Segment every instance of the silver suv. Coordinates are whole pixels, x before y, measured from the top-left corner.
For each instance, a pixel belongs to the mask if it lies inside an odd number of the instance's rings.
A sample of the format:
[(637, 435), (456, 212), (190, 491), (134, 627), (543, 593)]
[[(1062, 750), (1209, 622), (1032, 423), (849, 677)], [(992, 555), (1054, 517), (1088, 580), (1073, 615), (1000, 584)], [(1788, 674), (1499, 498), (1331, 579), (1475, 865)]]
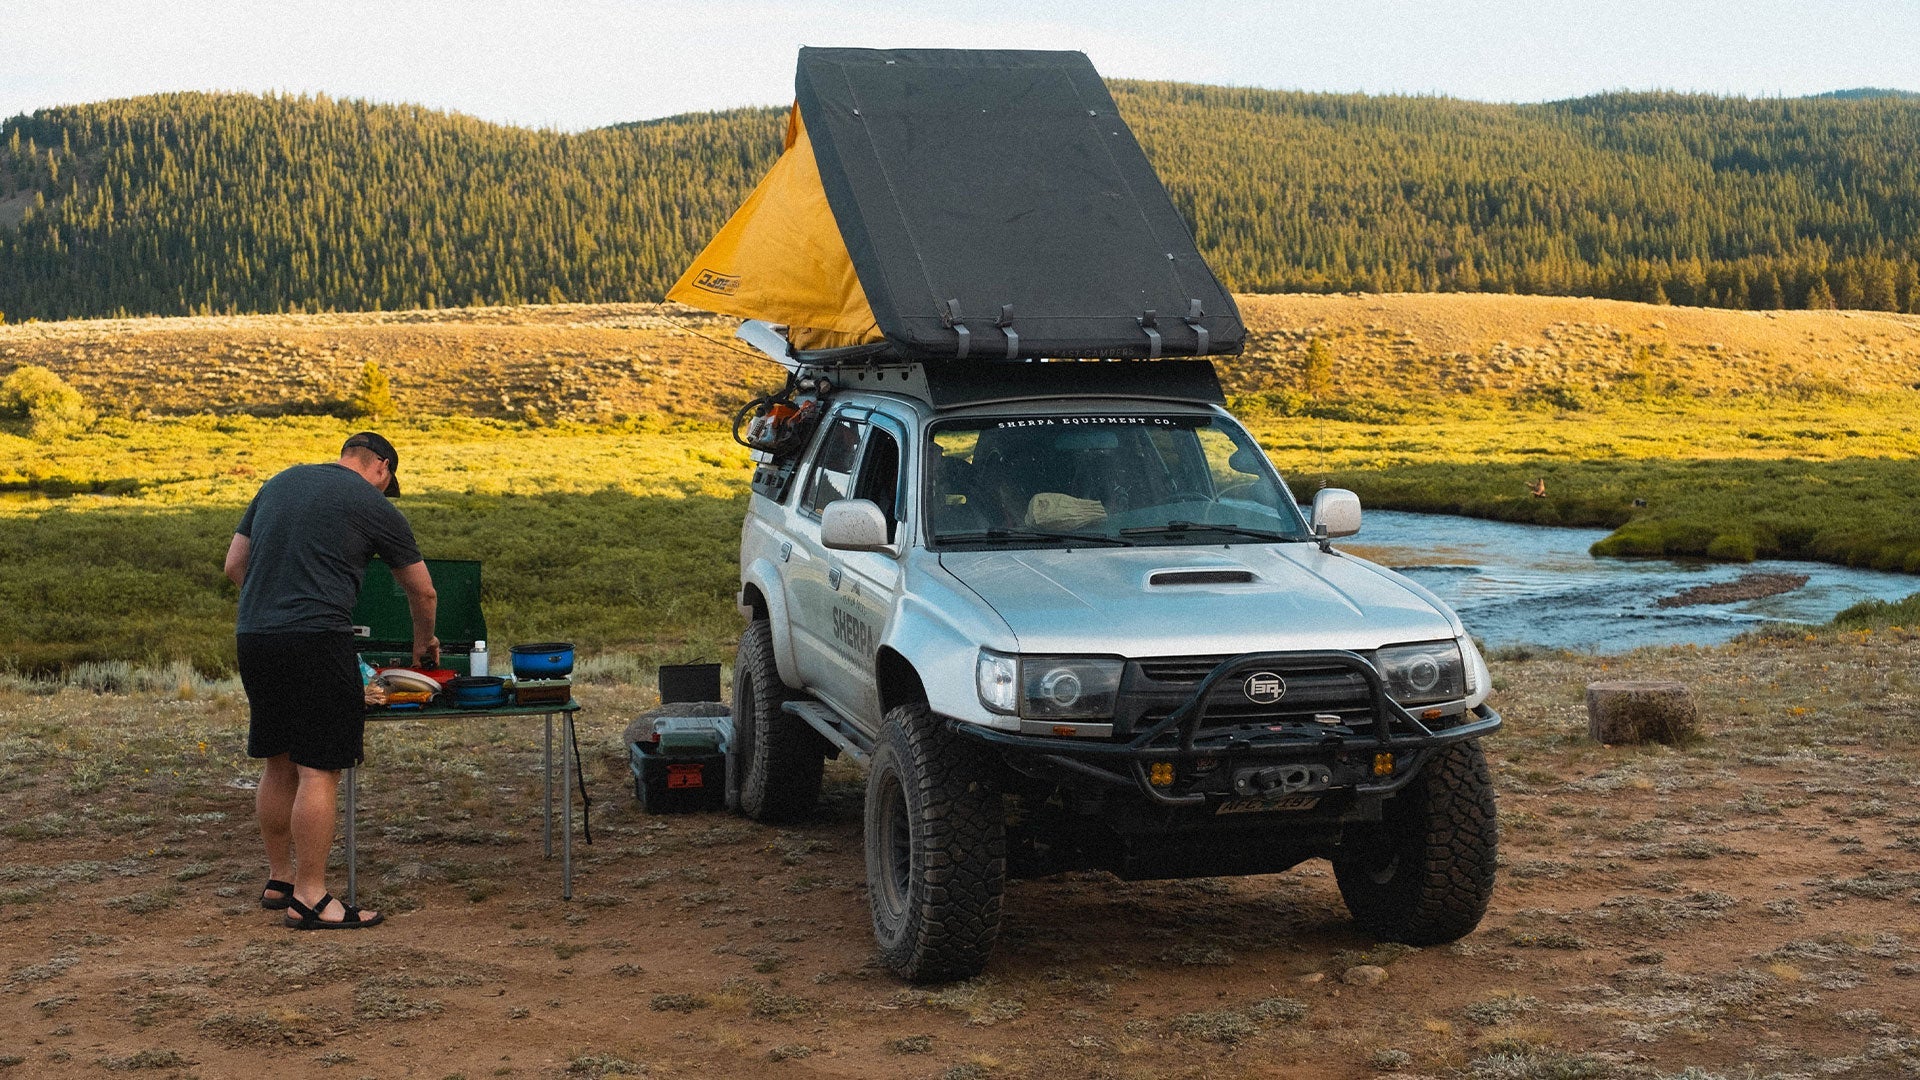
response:
[(1455, 613), (1418, 583), (1330, 546), (1360, 529), (1360, 502), (1350, 491), (1319, 490), (1306, 517), (1255, 441), (1229, 414), (1207, 361), (866, 365), (800, 369), (782, 406), (786, 440), (759, 458), (740, 548), (742, 635), (733, 684), (736, 803), (758, 821), (792, 820), (815, 806), (825, 757), (846, 753), (868, 768), (864, 839), (874, 931), (889, 967), (915, 982), (969, 977), (984, 968), (996, 935), (1006, 879), (1094, 867), (1131, 879), (1275, 873), (1312, 857), (1331, 859), (1344, 901), (1366, 932), (1415, 945), (1454, 940), (1479, 924), (1494, 882), (1497, 836), (1494, 794), (1478, 738), (1498, 728), (1485, 664)]

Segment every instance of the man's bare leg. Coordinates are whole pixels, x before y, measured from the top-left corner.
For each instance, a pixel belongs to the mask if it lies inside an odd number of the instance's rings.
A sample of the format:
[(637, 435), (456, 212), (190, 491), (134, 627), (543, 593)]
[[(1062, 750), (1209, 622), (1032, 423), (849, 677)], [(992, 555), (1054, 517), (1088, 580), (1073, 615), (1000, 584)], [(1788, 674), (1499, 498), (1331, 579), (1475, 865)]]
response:
[[(298, 790), (292, 805), (292, 839), (296, 869), (294, 878), (296, 900), (311, 909), (328, 893), (325, 883), (327, 863), (334, 837), (339, 771), (296, 766), (298, 777)], [(334, 922), (344, 919), (344, 904), (337, 900), (315, 914), (324, 921)], [(371, 920), (377, 912), (363, 911), (362, 920)]]
[[(293, 881), (294, 865), (291, 818), (298, 784), (297, 772), (286, 753), (265, 760), (256, 795), (256, 813), (269, 865), (269, 879), (285, 882)], [(263, 899), (280, 900), (285, 894), (275, 890), (262, 893)]]

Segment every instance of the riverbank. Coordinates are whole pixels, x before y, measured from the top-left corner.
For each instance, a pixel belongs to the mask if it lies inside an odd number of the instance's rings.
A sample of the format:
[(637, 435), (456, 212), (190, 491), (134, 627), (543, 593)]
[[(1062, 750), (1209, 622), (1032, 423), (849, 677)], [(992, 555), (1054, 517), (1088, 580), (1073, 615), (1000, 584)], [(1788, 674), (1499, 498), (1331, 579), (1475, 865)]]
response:
[(1920, 391), (1806, 401), (1773, 398), (1610, 400), (1573, 410), (1480, 397), (1329, 404), (1305, 416), (1249, 415), (1246, 420), (1303, 498), (1322, 485), (1353, 488), (1369, 506), (1536, 524), (1603, 527), (1614, 531), (1594, 546), (1595, 555), (1694, 556), (1736, 563), (1775, 557), (1920, 573), (1920, 535), (1909, 524), (1920, 507)]
[[(42, 362), (79, 385), (104, 418), (86, 432), (39, 441), (0, 429), (0, 665), (51, 671), (87, 661), (190, 662), (207, 673), (230, 669), (232, 591), (218, 570), (232, 525), (260, 482), (286, 464), (330, 458), (347, 433), (375, 422), (339, 417), (366, 362), (389, 374), (399, 416), (378, 421), (407, 455), (407, 509), (430, 555), (484, 561), (488, 618), (498, 639), (571, 639), (589, 651), (628, 651), (654, 662), (720, 658), (732, 652), (735, 550), (749, 467), (722, 420), (749, 393), (777, 386), (778, 368), (734, 351), (725, 322), (660, 305), (559, 306), (422, 312), (120, 320), (0, 327), (0, 370)], [(1619, 555), (1691, 555), (1726, 561), (1783, 558), (1919, 571), (1920, 395), (1908, 385), (1920, 352), (1920, 317), (1824, 312), (1701, 312), (1606, 301), (1480, 296), (1247, 297), (1248, 353), (1216, 362), (1230, 399), (1301, 496), (1325, 484), (1357, 489), (1369, 506), (1616, 530), (1597, 549)], [(1306, 355), (1318, 343), (1332, 356), (1312, 399)]]

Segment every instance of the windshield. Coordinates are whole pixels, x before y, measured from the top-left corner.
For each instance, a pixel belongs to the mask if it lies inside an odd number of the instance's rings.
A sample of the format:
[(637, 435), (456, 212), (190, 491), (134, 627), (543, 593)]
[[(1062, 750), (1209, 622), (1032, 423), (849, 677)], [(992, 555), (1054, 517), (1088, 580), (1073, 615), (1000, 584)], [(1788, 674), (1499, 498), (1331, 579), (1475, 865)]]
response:
[(1033, 416), (953, 420), (934, 426), (927, 484), (929, 529), (936, 544), (952, 547), (1054, 547), (1078, 544), (1131, 545), (1259, 543), (1310, 540), (1310, 533), (1288, 490), (1251, 437), (1225, 417), (1202, 415)]

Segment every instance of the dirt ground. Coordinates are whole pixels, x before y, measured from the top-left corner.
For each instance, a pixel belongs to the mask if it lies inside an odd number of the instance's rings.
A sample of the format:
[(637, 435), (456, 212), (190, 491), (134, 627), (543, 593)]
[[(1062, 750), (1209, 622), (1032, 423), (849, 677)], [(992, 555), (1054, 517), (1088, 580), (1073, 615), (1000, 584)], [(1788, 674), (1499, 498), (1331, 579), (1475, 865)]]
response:
[[(1455, 945), (1415, 950), (1377, 945), (1354, 932), (1323, 862), (1271, 877), (1135, 883), (1084, 873), (1010, 885), (999, 951), (982, 978), (943, 987), (909, 987), (875, 966), (866, 906), (857, 773), (834, 762), (821, 812), (798, 827), (770, 828), (722, 813), (648, 816), (635, 803), (618, 742), (627, 720), (652, 702), (644, 689), (605, 682), (578, 688), (594, 844), (576, 839), (575, 899), (561, 900), (559, 862), (541, 859), (538, 725), (506, 720), (377, 724), (361, 786), (361, 900), (390, 912), (389, 924), (359, 932), (294, 933), (255, 905), (261, 880), (238, 693), (183, 678), (177, 692), (117, 693), (0, 684), (0, 1075), (456, 1077), (1360, 1077), (1872, 1077), (1920, 1075), (1920, 711), (1915, 701), (1920, 635), (1884, 630), (1608, 657), (1517, 654), (1495, 660), (1496, 700), (1509, 726), (1486, 744), (1500, 785), (1504, 864), (1494, 904), (1480, 930)], [(1703, 711), (1703, 738), (1685, 747), (1599, 747), (1586, 739), (1582, 687), (1593, 679), (1646, 676), (1688, 681)]]

